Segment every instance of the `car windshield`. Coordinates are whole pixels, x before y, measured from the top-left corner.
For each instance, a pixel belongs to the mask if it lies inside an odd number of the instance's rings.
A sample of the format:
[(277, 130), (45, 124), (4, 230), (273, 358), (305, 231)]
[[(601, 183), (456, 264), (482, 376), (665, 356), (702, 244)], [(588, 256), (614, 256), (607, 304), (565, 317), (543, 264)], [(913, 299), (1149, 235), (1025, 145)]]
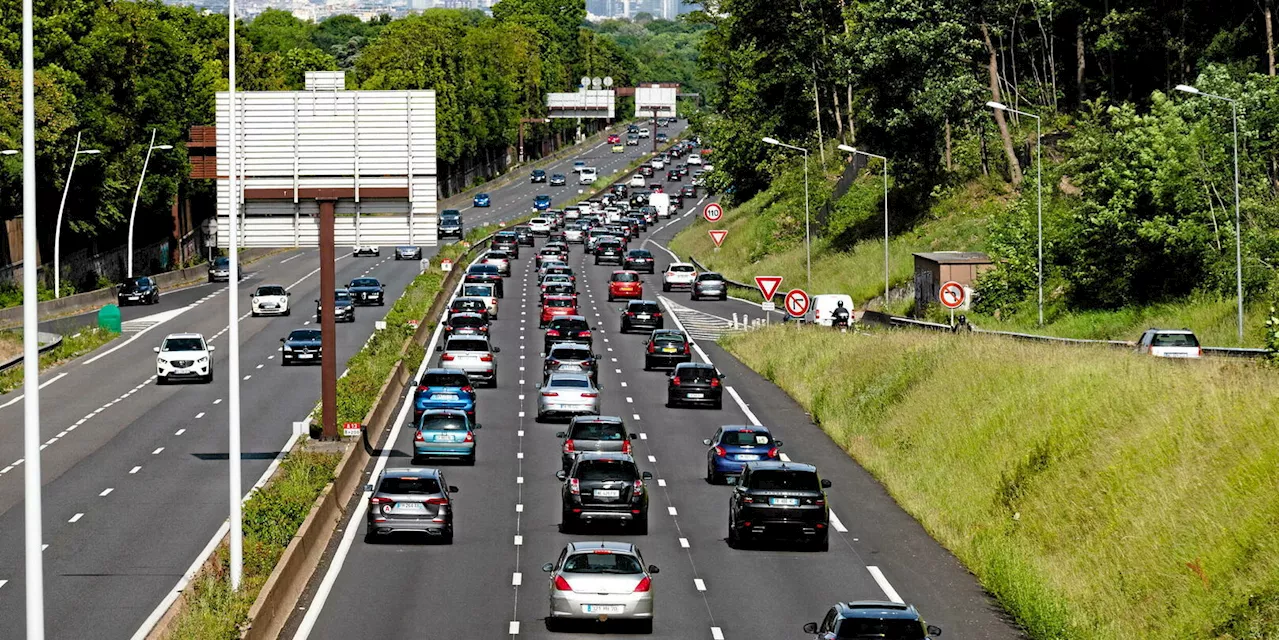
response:
[(378, 287), (380, 284), (378, 280), (371, 278), (357, 278), (359, 279), (352, 280), (349, 286), (354, 287)]
[(634, 556), (609, 552), (593, 553), (580, 553), (569, 556), (566, 560), (562, 571), (566, 573), (609, 574), (642, 574), (643, 570), (640, 563)]
[(469, 296), (485, 296), (487, 297), (492, 295), (491, 287), (486, 285), (472, 285), (468, 286), (465, 286), (463, 290), (464, 295)]
[(230, 263), (228, 258), (217, 258), (212, 265), (216, 268), (228, 268)]
[(1152, 347), (1198, 347), (1199, 343), (1197, 339), (1193, 334), (1187, 333), (1158, 333), (1153, 336), (1152, 343)]
[(469, 385), (468, 377), (464, 374), (442, 373), (426, 373), (421, 381), (420, 386), (436, 387), (464, 387)]
[(285, 289), (281, 286), (265, 286), (257, 288), (256, 295), (261, 296), (282, 296), (286, 295)]
[(303, 330), (301, 329), (292, 331), (288, 336), (288, 340), (293, 341), (317, 341), (321, 339), (321, 331), (309, 329)]
[(635, 465), (631, 461), (610, 459), (608, 460), (584, 460), (578, 464), (575, 475), (578, 479), (587, 481), (618, 480), (633, 482), (639, 478)]
[(422, 417), (418, 427), (421, 430), (466, 430), (467, 426), (463, 417), (457, 416), (442, 416), (438, 415), (424, 414)]
[(550, 354), (550, 358), (558, 360), (583, 360), (590, 359), (592, 354), (589, 350), (580, 348), (559, 347), (552, 350)]
[(778, 491), (796, 490), (803, 491), (820, 491), (820, 486), (816, 474), (806, 471), (796, 471), (777, 469), (766, 469), (754, 471), (750, 474), (750, 488), (755, 490)]
[(335, 292), (335, 301), (351, 301), (351, 295), (349, 291), (342, 290)]
[(403, 494), (428, 495), (441, 493), (439, 483), (435, 478), (427, 477), (411, 477), (385, 477), (378, 488), (378, 493), (391, 494)]
[(615, 273), (612, 277), (612, 282), (640, 282), (640, 275), (633, 273)]
[(841, 621), (835, 637), (839, 639), (853, 639), (874, 638), (880, 640), (921, 640), (925, 637), (919, 621), (892, 619), (885, 620), (848, 618)]
[(583, 389), (590, 388), (590, 381), (584, 378), (558, 377), (553, 377), (548, 383), (547, 387), (552, 388), (579, 388)]
[(574, 426), (570, 435), (570, 439), (617, 441), (624, 440), (626, 436), (623, 425), (613, 422), (578, 422)]
[(490, 350), (487, 341), (483, 340), (469, 339), (450, 339), (446, 347), (446, 351), (488, 352)]
[(197, 351), (204, 351), (204, 345), (202, 339), (198, 338), (169, 338), (164, 341), (161, 351), (170, 352)]
[(758, 446), (769, 445), (772, 443), (772, 439), (768, 433), (764, 432), (749, 430), (742, 431), (728, 431), (724, 432), (720, 440), (721, 444), (733, 446)]
[(587, 331), (589, 328), (585, 320), (577, 319), (568, 320), (566, 319), (561, 319), (552, 322), (551, 328), (561, 331)]

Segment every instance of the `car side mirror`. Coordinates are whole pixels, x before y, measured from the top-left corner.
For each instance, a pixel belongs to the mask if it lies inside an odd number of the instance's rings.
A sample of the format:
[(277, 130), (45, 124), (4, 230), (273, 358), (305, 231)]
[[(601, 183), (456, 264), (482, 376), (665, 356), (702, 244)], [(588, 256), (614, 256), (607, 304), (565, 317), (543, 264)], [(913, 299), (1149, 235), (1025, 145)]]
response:
[(709, 446), (712, 444), (712, 440), (708, 438), (709, 439), (704, 439), (702, 440), (703, 444)]
[(493, 346), (491, 350), (495, 353), (497, 353), (501, 351), (501, 348), (497, 346)]
[(602, 354), (593, 354), (593, 358), (597, 360), (602, 360), (603, 358)]
[(782, 447), (784, 443), (780, 440), (774, 440), (774, 446), (777, 447)]
[(927, 625), (926, 629), (929, 636), (936, 637), (942, 635), (942, 630), (940, 627), (933, 625)]
[(156, 353), (159, 353), (160, 351), (160, 347), (156, 346), (158, 347), (153, 347), (153, 351)]
[(628, 434), (631, 439), (638, 439), (639, 435), (636, 433), (633, 432)]
[(827, 488), (831, 488), (832, 484), (831, 480), (826, 479), (822, 479), (824, 480), (821, 480), (821, 487), (825, 489)]
[(653, 474), (652, 473), (648, 471), (644, 471), (643, 473), (642, 471), (642, 479), (648, 480), (653, 478)]
[(562, 432), (557, 432), (554, 437), (560, 438), (564, 438), (567, 436), (566, 432), (560, 431)]
[(542, 388), (542, 384), (541, 383), (537, 383), (535, 386), (535, 388), (540, 389)]
[(808, 622), (803, 626), (802, 631), (807, 634), (816, 634), (817, 632), (818, 626), (816, 622)]
[(453, 493), (457, 493), (460, 491), (458, 487), (453, 485), (450, 485), (447, 487), (449, 492)]
[(562, 470), (556, 472), (556, 478), (561, 481), (566, 480), (567, 476), (566, 472)]
[(216, 350), (216, 347), (212, 345), (207, 345), (207, 350), (211, 352)]
[(317, 299), (315, 299), (315, 303), (318, 304), (319, 304), (320, 301)]
[(364, 485), (364, 491), (367, 492), (373, 492), (374, 490), (374, 485), (370, 483)]
[(287, 340), (284, 338), (280, 338), (279, 342), (283, 343)]
[(542, 571), (550, 573), (555, 569), (553, 563), (545, 563), (542, 567)]
[(660, 570), (656, 565), (649, 565), (647, 569), (650, 574), (657, 574), (661, 571)]
[(482, 425), (478, 423), (472, 426), (472, 428), (473, 430), (477, 430), (482, 428)]
[(442, 352), (443, 350), (443, 345), (437, 345), (436, 349), (434, 349), (438, 352)]
[(291, 297), (292, 293), (290, 292), (286, 292), (286, 297)]

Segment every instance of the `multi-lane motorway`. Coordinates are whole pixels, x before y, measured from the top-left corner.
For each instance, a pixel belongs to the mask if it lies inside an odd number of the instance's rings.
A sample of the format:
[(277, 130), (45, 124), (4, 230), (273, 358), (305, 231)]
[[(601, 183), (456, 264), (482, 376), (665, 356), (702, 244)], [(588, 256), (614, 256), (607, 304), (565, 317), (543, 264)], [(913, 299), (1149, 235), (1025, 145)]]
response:
[[(832, 603), (851, 600), (898, 600), (916, 604), (926, 619), (956, 638), (1021, 638), (963, 567), (945, 551), (781, 391), (733, 359), (710, 340), (696, 340), (693, 359), (714, 362), (727, 376), (724, 409), (665, 408), (666, 375), (642, 370), (645, 334), (618, 334), (620, 303), (606, 303), (608, 277), (617, 266), (597, 266), (574, 244), (569, 258), (578, 275), (582, 313), (598, 325), (595, 351), (605, 356), (600, 378), (603, 415), (621, 416), (639, 437), (634, 459), (651, 474), (648, 535), (607, 528), (570, 535), (560, 533), (559, 441), (554, 434), (564, 426), (534, 422), (542, 364), (534, 251), (523, 250), (507, 286), (502, 315), (490, 334), (498, 347), (499, 387), (478, 391), (478, 464), (464, 467), (434, 462), (461, 491), (454, 497), (455, 537), (451, 546), (408, 537), (371, 544), (363, 542), (365, 502), (357, 495), (325, 562), (286, 629), (286, 637), (323, 639), (429, 637), (433, 638), (572, 637), (631, 631), (626, 627), (590, 624), (567, 633), (547, 631), (548, 583), (540, 568), (572, 540), (608, 539), (634, 542), (661, 573), (655, 577), (655, 638), (801, 638), (804, 622), (820, 620)], [(789, 460), (813, 463), (834, 485), (828, 492), (834, 536), (826, 553), (789, 548), (731, 549), (725, 541), (730, 488), (705, 483), (705, 439), (720, 425), (757, 424), (769, 425)], [(644, 276), (645, 298), (663, 300), (682, 328), (694, 335), (713, 335), (736, 313), (759, 317), (759, 307), (742, 301), (691, 302), (687, 293), (661, 293), (661, 269), (675, 258), (662, 247), (681, 227), (695, 222), (701, 202), (696, 200), (681, 217), (658, 224), (631, 245), (650, 247), (658, 261), (658, 275)], [(375, 469), (410, 465), (413, 432), (403, 407)]]
[[(227, 284), (204, 284), (163, 294), (159, 306), (125, 308), (126, 334), (104, 349), (42, 375), (41, 408), (46, 620), (49, 638), (129, 638), (156, 618), (180, 581), (217, 538), (227, 515)], [(292, 422), (305, 419), (319, 397), (319, 367), (280, 367), (279, 339), (295, 328), (315, 324), (311, 314), (318, 294), (318, 254), (314, 249), (280, 253), (248, 266), (240, 287), (245, 315), (240, 318), (242, 394), (243, 481), (246, 489), (258, 482), (292, 439)], [(0, 397), (0, 540), (0, 613), (0, 637), (23, 636), (22, 396), (20, 390)], [(202, 332), (214, 347), (215, 379), (212, 384), (155, 385), (154, 348), (168, 332)], [(529, 211), (533, 193), (551, 193), (555, 203), (577, 194), (577, 188), (529, 185), (526, 178), (492, 191), (493, 207), (464, 211), (465, 225), (509, 219)], [(389, 300), (394, 300), (418, 272), (417, 262), (396, 262), (387, 246), (379, 258), (354, 258), (340, 251), (336, 267), (339, 284), (364, 274), (385, 282)], [(362, 346), (390, 306), (358, 308), (356, 323), (338, 325), (338, 367)], [(258, 285), (270, 283), (290, 288), (294, 310), (291, 317), (248, 318), (247, 295)], [(623, 154), (610, 154), (607, 144), (584, 145), (580, 153), (545, 167), (549, 173), (572, 175), (572, 159), (586, 158), (606, 175), (644, 153), (632, 146)], [(442, 202), (441, 208), (471, 204)]]

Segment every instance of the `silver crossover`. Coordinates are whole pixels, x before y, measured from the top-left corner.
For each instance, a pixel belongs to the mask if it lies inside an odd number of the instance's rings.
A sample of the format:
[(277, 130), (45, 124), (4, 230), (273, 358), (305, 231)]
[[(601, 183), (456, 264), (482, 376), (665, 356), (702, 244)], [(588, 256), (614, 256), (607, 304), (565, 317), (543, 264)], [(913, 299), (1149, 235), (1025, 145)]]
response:
[(651, 565), (646, 567), (639, 549), (631, 543), (605, 541), (571, 542), (564, 548), (557, 562), (543, 565), (543, 570), (549, 574), (549, 612), (546, 623), (549, 630), (555, 630), (565, 621), (572, 619), (606, 621), (615, 619), (635, 621), (641, 633), (652, 633), (654, 609), (653, 585), (652, 576), (659, 572), (658, 567)]
[(538, 400), (537, 415), (538, 421), (552, 416), (598, 415), (600, 406), (599, 390), (593, 383), (588, 373), (551, 372), (547, 376), (545, 384), (541, 385)]
[(470, 379), (487, 381), (491, 387), (497, 387), (497, 374), (494, 354), (500, 351), (498, 347), (490, 345), (488, 338), (481, 336), (457, 336), (448, 338), (445, 344), (437, 347), (441, 353), (438, 366), (442, 368), (460, 369), (466, 373)]

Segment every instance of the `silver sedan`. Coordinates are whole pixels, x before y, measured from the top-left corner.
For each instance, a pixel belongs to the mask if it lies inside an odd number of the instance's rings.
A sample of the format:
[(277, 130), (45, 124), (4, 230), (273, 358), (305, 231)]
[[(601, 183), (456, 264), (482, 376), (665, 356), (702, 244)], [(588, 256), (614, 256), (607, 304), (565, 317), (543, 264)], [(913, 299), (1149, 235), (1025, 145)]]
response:
[(545, 384), (541, 385), (538, 399), (537, 416), (538, 421), (555, 416), (598, 415), (600, 408), (599, 390), (592, 382), (590, 377), (585, 373), (551, 372), (547, 377)]
[(559, 563), (547, 563), (541, 568), (549, 574), (549, 594), (550, 610), (545, 622), (549, 630), (555, 630), (564, 621), (575, 619), (605, 621), (616, 619), (635, 621), (641, 633), (652, 633), (654, 610), (652, 576), (660, 571), (655, 565), (645, 566), (639, 548), (627, 542), (591, 541), (569, 543), (560, 555)]

